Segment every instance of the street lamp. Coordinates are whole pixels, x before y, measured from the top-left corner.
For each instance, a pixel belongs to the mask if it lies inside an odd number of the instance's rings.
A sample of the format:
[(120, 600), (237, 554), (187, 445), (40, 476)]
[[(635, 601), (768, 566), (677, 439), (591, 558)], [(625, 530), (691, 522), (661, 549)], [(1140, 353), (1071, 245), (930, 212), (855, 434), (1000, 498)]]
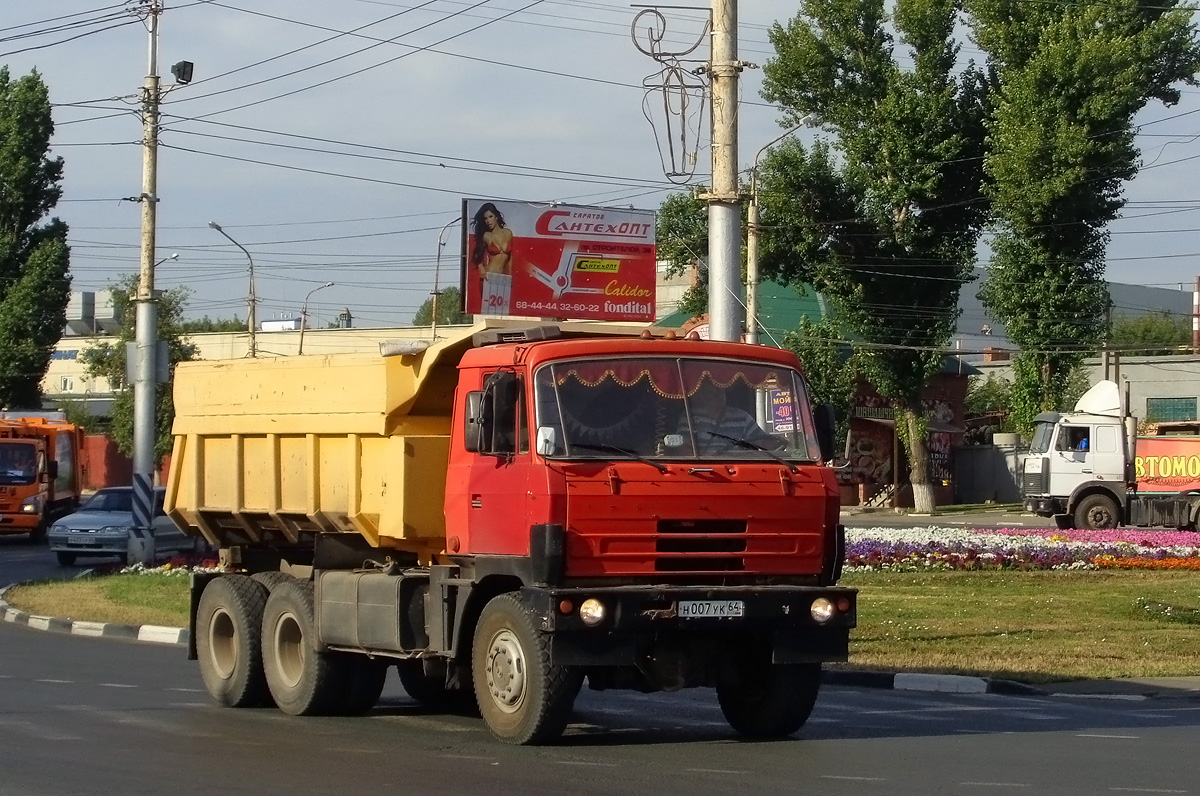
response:
[(760, 159), (767, 149), (806, 126), (816, 126), (820, 121), (815, 114), (805, 114), (798, 123), (759, 149), (753, 161), (751, 172), (749, 203), (747, 217), (747, 321), (745, 339), (747, 343), (757, 344), (759, 335), (758, 313), (758, 287), (760, 280), (758, 257), (759, 228), (758, 181), (758, 168)]
[(154, 265), (155, 269), (156, 268), (164, 263), (168, 261), (176, 261), (179, 257), (179, 253), (173, 253), (167, 257), (157, 261)]
[(440, 260), (442, 250), (446, 244), (444, 237), (450, 227), (459, 222), (458, 218), (447, 223), (439, 233), (438, 246), (435, 263), (435, 275), (434, 288), (432, 292), (431, 336), (434, 341), (436, 341), (438, 302), (440, 295), (439, 283), (440, 279)]
[(256, 338), (256, 304), (253, 260), (248, 250), (234, 239), (215, 221), (210, 221), (208, 225), (221, 234), (241, 250), (246, 255), (249, 262), (248, 326), (249, 338), (249, 357), (257, 357)]
[(308, 306), (309, 298), (316, 292), (322, 289), (330, 287), (335, 284), (331, 281), (316, 287), (309, 291), (305, 298), (302, 306), (301, 321), (299, 344), (298, 354), (302, 355), (303, 351), (304, 333), (305, 333), (308, 311)]

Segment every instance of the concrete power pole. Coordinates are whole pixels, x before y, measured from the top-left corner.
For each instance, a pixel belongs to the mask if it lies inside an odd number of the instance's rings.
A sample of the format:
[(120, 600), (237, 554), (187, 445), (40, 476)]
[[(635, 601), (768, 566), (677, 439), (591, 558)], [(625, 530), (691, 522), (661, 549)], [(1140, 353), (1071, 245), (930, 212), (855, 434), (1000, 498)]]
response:
[[(163, 9), (161, 0), (148, 0), (149, 64), (143, 91), (143, 180), (140, 198), (142, 211), (140, 277), (136, 296), (135, 343), (126, 353), (127, 370), (132, 377), (134, 392), (133, 510), (134, 532), (130, 542), (129, 558), (146, 564), (154, 559), (154, 543), (151, 527), (153, 512), (154, 454), (156, 430), (156, 362), (158, 330), (158, 307), (154, 279), (156, 241), (157, 161), (159, 110), (161, 100), (158, 70), (158, 22)], [(129, 366), (130, 352), (135, 354), (133, 368)]]
[(744, 317), (741, 299), (741, 200), (738, 182), (738, 82), (742, 64), (738, 59), (737, 42), (737, 0), (712, 0), (713, 29), (710, 71), (712, 88), (712, 189), (707, 196), (709, 219), (709, 314), (710, 338), (717, 340), (736, 341), (741, 339)]

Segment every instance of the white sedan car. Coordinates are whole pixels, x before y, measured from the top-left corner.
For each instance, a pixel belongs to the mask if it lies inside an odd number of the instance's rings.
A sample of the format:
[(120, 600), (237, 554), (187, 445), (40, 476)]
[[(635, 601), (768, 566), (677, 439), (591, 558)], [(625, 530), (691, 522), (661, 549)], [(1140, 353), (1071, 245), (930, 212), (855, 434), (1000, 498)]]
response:
[[(72, 566), (78, 556), (126, 556), (133, 524), (131, 487), (111, 487), (98, 490), (81, 505), (80, 510), (54, 522), (48, 532), (49, 547), (56, 555), (60, 566)], [(154, 491), (154, 516), (152, 524), (156, 554), (169, 553), (190, 553), (203, 548), (203, 540), (184, 535), (163, 512), (165, 490), (157, 487)]]

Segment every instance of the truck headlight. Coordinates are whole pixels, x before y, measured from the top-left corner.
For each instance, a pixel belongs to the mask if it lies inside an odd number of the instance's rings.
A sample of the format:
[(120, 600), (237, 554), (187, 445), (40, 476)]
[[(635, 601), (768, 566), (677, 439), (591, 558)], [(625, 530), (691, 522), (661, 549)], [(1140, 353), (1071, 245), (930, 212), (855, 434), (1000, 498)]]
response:
[(810, 613), (814, 621), (820, 624), (825, 624), (833, 618), (835, 612), (835, 608), (832, 602), (828, 599), (824, 597), (818, 597), (812, 603), (810, 607)]
[(41, 504), (40, 496), (35, 495), (23, 500), (20, 506), (20, 512), (22, 513), (35, 514), (40, 512)]
[(584, 624), (591, 626), (595, 626), (601, 623), (604, 619), (606, 614), (606, 610), (602, 602), (594, 598), (589, 598), (582, 603), (579, 609), (579, 615)]

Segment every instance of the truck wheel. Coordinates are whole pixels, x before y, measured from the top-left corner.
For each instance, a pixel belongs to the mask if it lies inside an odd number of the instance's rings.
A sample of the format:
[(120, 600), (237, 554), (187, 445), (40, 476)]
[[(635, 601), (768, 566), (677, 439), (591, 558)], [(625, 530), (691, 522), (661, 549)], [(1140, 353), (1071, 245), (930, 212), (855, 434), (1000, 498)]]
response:
[(389, 667), (384, 661), (357, 655), (347, 655), (341, 664), (345, 669), (343, 684), (343, 692), (337, 712), (341, 715), (355, 716), (367, 713), (376, 705), (383, 691)]
[(250, 575), (251, 579), (261, 584), (270, 592), (281, 583), (291, 580), (292, 576), (286, 574), (280, 571), (265, 571)]
[(283, 712), (292, 715), (317, 715), (336, 713), (342, 701), (347, 673), (346, 661), (342, 657), (318, 652), (314, 647), (315, 632), (313, 591), (311, 583), (293, 579), (277, 585), (270, 593), (265, 606), (262, 625), (262, 661), (270, 694)]
[(716, 689), (720, 708), (731, 727), (741, 735), (756, 738), (778, 738), (788, 736), (796, 732), (804, 725), (812, 711), (819, 691), (821, 672), (820, 664), (803, 664), (787, 665), (766, 663), (756, 677), (743, 676), (736, 680), (719, 682)]
[(63, 567), (68, 567), (73, 565), (76, 559), (76, 555), (74, 552), (64, 551), (56, 551), (55, 554), (59, 565)]
[(496, 596), (484, 607), (475, 630), (472, 652), (472, 674), (475, 693), (481, 714), (490, 731), (500, 741), (512, 744), (544, 743), (560, 736), (567, 724), (582, 675), (579, 671), (550, 664), (548, 638), (536, 629), (523, 601), (516, 594), (509, 593)]
[(1074, 514), (1074, 523), (1076, 528), (1083, 529), (1103, 529), (1116, 528), (1121, 524), (1117, 504), (1109, 497), (1099, 494), (1094, 494), (1083, 498), (1078, 505)]
[(265, 587), (243, 575), (223, 575), (213, 580), (205, 587), (199, 602), (195, 624), (197, 653), (202, 678), (208, 692), (217, 703), (227, 707), (246, 707), (270, 705), (270, 699), (263, 670), (261, 652), (261, 634), (263, 611), (268, 598)]

